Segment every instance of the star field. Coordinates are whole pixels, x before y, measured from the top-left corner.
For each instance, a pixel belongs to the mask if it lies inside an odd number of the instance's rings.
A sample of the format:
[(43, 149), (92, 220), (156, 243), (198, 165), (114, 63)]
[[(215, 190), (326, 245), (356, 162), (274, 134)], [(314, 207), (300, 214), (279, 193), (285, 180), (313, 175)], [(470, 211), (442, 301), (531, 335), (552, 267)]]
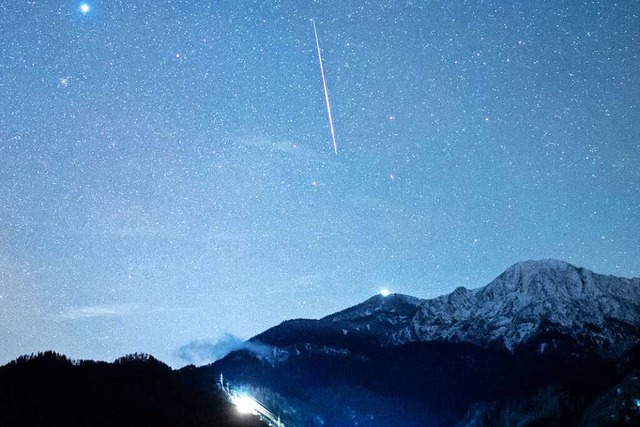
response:
[[(215, 340), (228, 332), (246, 338), (286, 319), (323, 316), (361, 301), (383, 289), (428, 298), (457, 288), (483, 286), (512, 264), (527, 259), (558, 258), (608, 275), (638, 276), (640, 255), (640, 3), (620, 2), (378, 1), (220, 1), (89, 1), (19, 1), (0, 4), (0, 127), (0, 350), (0, 364), (28, 352), (51, 349), (79, 358), (113, 359), (129, 352), (148, 352), (177, 367), (176, 349), (193, 340)], [(317, 24), (338, 145), (337, 156), (333, 151), (311, 20)]]

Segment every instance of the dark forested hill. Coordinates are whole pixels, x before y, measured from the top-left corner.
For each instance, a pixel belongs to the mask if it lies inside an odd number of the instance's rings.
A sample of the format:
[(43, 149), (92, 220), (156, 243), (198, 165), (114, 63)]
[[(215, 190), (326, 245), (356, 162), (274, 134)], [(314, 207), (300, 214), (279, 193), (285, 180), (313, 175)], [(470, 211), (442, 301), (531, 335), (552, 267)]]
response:
[(121, 358), (112, 363), (87, 361), (75, 362), (52, 351), (30, 356), (24, 356), (0, 368), (0, 426), (6, 427), (21, 426), (155, 426), (262, 426), (254, 417), (238, 415), (232, 406), (216, 393), (213, 384), (205, 384), (192, 375), (189, 368), (176, 371), (148, 355), (132, 355)]

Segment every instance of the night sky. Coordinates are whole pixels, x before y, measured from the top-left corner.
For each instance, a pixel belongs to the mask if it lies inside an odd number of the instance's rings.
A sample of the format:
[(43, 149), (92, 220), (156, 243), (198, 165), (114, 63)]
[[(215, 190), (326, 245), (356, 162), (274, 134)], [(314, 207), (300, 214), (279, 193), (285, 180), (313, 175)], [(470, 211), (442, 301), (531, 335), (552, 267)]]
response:
[[(187, 362), (176, 353), (189, 342), (212, 343), (227, 333), (247, 338), (288, 318), (317, 318), (362, 301), (384, 288), (426, 299), (460, 287), (481, 287), (518, 260), (556, 258), (599, 272), (630, 277), (640, 272), (640, 1), (306, 1), (120, 0), (80, 2), (11, 0), (0, 3), (0, 359), (2, 364), (23, 353), (51, 349), (73, 357), (110, 360), (131, 352), (147, 352), (176, 367)], [(311, 18), (317, 23), (339, 152), (334, 154)]]

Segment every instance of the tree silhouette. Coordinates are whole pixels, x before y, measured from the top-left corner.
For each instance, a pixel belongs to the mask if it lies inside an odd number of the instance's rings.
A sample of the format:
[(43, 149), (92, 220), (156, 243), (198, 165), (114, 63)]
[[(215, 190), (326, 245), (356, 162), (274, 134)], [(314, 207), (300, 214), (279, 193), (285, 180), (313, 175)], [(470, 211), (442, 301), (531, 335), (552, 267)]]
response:
[(216, 393), (214, 384), (197, 383), (186, 374), (189, 370), (175, 371), (168, 366), (147, 354), (134, 354), (125, 356), (112, 363), (89, 361), (73, 361), (62, 355), (49, 351), (20, 357), (0, 368), (0, 426), (6, 427), (21, 426), (70, 426), (175, 426), (258, 426), (263, 425), (253, 417), (240, 417), (229, 403)]

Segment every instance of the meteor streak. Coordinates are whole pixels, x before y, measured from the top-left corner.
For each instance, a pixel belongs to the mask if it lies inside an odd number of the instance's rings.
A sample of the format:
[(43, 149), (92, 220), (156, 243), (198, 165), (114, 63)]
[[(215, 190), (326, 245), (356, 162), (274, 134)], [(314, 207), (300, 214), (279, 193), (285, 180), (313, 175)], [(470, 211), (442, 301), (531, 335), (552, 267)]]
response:
[(333, 147), (335, 154), (337, 154), (337, 146), (331, 110), (329, 95), (325, 76), (319, 41), (316, 27), (315, 20), (311, 19), (313, 26), (314, 33), (318, 56), (319, 63), (322, 79), (327, 110), (332, 139)]

